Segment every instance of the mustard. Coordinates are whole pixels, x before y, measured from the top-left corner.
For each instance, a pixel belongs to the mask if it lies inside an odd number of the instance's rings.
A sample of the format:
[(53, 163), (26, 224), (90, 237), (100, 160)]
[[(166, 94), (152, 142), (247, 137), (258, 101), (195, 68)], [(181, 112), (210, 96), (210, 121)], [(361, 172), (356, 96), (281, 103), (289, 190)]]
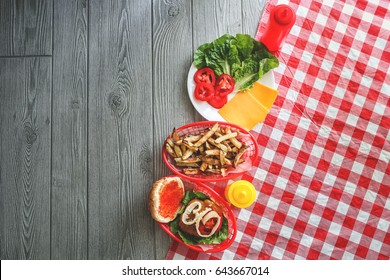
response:
[(251, 206), (256, 199), (256, 191), (252, 183), (249, 182), (245, 180), (240, 180), (235, 182), (228, 186), (225, 190), (225, 196), (228, 201), (235, 206), (239, 208), (245, 208)]

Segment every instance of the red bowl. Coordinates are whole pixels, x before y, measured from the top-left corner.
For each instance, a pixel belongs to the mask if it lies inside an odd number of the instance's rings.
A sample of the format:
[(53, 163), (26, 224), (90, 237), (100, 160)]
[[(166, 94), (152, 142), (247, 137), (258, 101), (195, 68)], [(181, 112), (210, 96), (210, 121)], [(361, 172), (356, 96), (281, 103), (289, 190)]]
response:
[[(166, 140), (164, 143), (162, 149), (162, 153), (163, 161), (172, 172), (188, 180), (194, 181), (207, 182), (226, 181), (240, 176), (247, 172), (251, 168), (253, 164), (256, 160), (258, 156), (258, 146), (255, 139), (248, 131), (241, 127), (237, 125), (225, 122), (207, 121), (197, 122), (188, 124), (180, 127), (176, 129), (177, 134), (180, 136), (191, 134), (197, 135), (203, 132), (207, 129), (218, 123), (220, 127), (225, 127), (229, 126), (233, 132), (237, 132), (240, 134), (236, 138), (243, 142), (248, 148), (246, 152), (246, 156), (251, 160), (250, 168), (244, 171), (240, 172), (238, 171), (233, 173), (231, 172), (225, 176), (217, 174), (203, 175), (205, 174), (193, 175), (188, 175), (184, 174), (182, 167), (176, 166), (174, 159), (169, 155), (165, 148)], [(168, 138), (169, 138), (173, 135), (169, 135)]]
[(183, 183), (186, 191), (188, 190), (192, 190), (201, 192), (207, 195), (211, 198), (223, 208), (223, 215), (227, 218), (228, 222), (228, 237), (224, 241), (219, 244), (215, 244), (205, 245), (204, 244), (196, 245), (185, 244), (182, 240), (179, 235), (173, 234), (170, 229), (169, 223), (159, 223), (162, 229), (175, 240), (191, 249), (196, 251), (210, 253), (214, 252), (218, 252), (226, 249), (232, 244), (236, 237), (237, 231), (236, 219), (232, 210), (226, 200), (213, 190), (204, 184), (199, 182), (191, 182), (182, 178)]

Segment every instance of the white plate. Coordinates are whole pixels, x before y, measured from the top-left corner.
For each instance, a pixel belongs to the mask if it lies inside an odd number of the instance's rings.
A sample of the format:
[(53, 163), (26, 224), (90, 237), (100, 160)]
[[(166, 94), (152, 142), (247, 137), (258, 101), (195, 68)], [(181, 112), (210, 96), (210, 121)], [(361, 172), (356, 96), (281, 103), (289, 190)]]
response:
[[(192, 64), (189, 71), (187, 81), (187, 86), (189, 97), (193, 105), (199, 114), (206, 119), (210, 121), (226, 121), (218, 112), (219, 109), (216, 109), (204, 101), (200, 101), (194, 98), (194, 94), (195, 84), (193, 77), (195, 73), (198, 69)], [(273, 71), (271, 70), (262, 77), (263, 78), (257, 81), (272, 88), (275, 88), (275, 84)], [(228, 94), (228, 102), (236, 95), (234, 94)]]

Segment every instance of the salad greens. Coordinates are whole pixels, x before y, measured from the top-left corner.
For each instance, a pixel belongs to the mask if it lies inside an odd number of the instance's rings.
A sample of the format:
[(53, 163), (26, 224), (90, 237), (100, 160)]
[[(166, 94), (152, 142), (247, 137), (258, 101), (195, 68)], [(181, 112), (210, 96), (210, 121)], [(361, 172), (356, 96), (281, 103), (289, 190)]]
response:
[(185, 195), (182, 201), (184, 206), (178, 214), (179, 214), (170, 224), (170, 229), (173, 234), (177, 234), (180, 236), (184, 243), (193, 245), (198, 244), (219, 244), (223, 241), (228, 237), (228, 221), (223, 215), (222, 225), (221, 230), (209, 237), (198, 237), (190, 235), (180, 230), (179, 226), (180, 216), (183, 212), (188, 203), (193, 199), (197, 198), (201, 200), (209, 199), (210, 197), (201, 192), (197, 192), (190, 190), (192, 191), (186, 191)]
[(188, 191), (186, 191), (185, 195), (182, 201), (183, 204), (186, 205), (193, 199), (197, 198), (201, 200), (205, 200), (210, 198), (210, 197), (201, 192), (197, 192), (192, 190)]
[(219, 76), (222, 74), (228, 74), (232, 76), (235, 82), (235, 92), (248, 90), (253, 87), (254, 82), (262, 78), (265, 73), (278, 66), (279, 62), (277, 58), (271, 54), (263, 44), (253, 39), (250, 35), (244, 34), (238, 34), (234, 36), (226, 34), (212, 42), (201, 45), (196, 51), (194, 57), (194, 61), (195, 67), (199, 69), (204, 67), (208, 67), (214, 70), (215, 74)]

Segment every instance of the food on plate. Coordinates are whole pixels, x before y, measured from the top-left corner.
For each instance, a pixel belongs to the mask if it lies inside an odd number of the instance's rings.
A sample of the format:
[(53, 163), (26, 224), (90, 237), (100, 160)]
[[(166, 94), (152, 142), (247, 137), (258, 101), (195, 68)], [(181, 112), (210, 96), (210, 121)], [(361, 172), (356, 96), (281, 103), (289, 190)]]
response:
[(201, 101), (209, 101), (214, 97), (215, 93), (214, 86), (210, 83), (198, 83), (195, 88), (194, 93), (195, 98)]
[(211, 128), (199, 134), (190, 134), (179, 136), (175, 129), (171, 135), (166, 139), (165, 149), (169, 155), (173, 158), (176, 166), (182, 168), (182, 172), (187, 175), (208, 175), (217, 174), (225, 177), (229, 171), (236, 169), (239, 165), (245, 161), (245, 154), (248, 149), (246, 145), (239, 140), (239, 133), (228, 126), (221, 128), (217, 122)]
[(197, 70), (194, 75), (194, 79), (195, 83), (206, 83), (210, 84), (214, 86), (215, 82), (215, 76), (214, 72), (211, 68), (205, 67), (204, 68)]
[(212, 106), (217, 109), (222, 108), (226, 104), (228, 100), (226, 96), (232, 92), (234, 88), (234, 82), (232, 77), (227, 74), (223, 74), (219, 76), (217, 82), (215, 82), (215, 78), (214, 71), (207, 67), (197, 70), (194, 76), (194, 80), (196, 83), (194, 94), (195, 98), (200, 101), (206, 101)]
[(269, 52), (263, 44), (254, 40), (251, 36), (244, 34), (237, 34), (236, 37), (226, 34), (212, 42), (201, 45), (195, 53), (194, 60), (195, 67), (199, 69), (194, 73), (194, 80), (196, 84), (194, 92), (195, 99), (208, 102), (208, 104), (217, 109), (223, 108), (228, 101), (227, 95), (251, 89), (254, 83), (261, 78), (266, 73), (279, 65), (278, 59)]
[(234, 92), (244, 91), (253, 87), (254, 82), (262, 78), (265, 73), (278, 66), (279, 62), (277, 58), (271, 54), (263, 44), (253, 39), (250, 35), (244, 34), (238, 34), (234, 36), (226, 34), (212, 42), (201, 45), (196, 51), (194, 57), (194, 64), (197, 69), (207, 68), (211, 68), (214, 72), (217, 78), (224, 74), (229, 74), (234, 80)]
[(263, 122), (276, 98), (278, 91), (255, 81), (254, 87), (246, 92), (239, 92), (217, 112), (227, 121), (236, 124), (250, 131), (258, 123)]
[(184, 187), (183, 183), (181, 179), (177, 177), (165, 177), (155, 182), (150, 192), (149, 197), (149, 207), (152, 217), (157, 221), (163, 223), (167, 223), (175, 219), (178, 213), (182, 208), (182, 204), (181, 202), (184, 197), (185, 193)]
[(258, 82), (255, 82), (254, 87), (247, 92), (251, 95), (258, 101), (268, 110), (270, 110), (278, 94), (278, 90)]
[(216, 83), (216, 92), (221, 96), (225, 96), (233, 92), (235, 83), (234, 82), (233, 78), (228, 74), (223, 74), (219, 76)]
[(184, 243), (189, 244), (219, 244), (228, 237), (228, 222), (223, 212), (223, 208), (211, 198), (203, 193), (190, 190), (186, 192), (185, 196), (182, 202), (184, 206), (175, 219), (170, 224), (170, 228), (171, 232), (180, 236)]
[(211, 106), (217, 109), (219, 109), (223, 107), (227, 102), (228, 100), (227, 95), (215, 95), (207, 101)]

